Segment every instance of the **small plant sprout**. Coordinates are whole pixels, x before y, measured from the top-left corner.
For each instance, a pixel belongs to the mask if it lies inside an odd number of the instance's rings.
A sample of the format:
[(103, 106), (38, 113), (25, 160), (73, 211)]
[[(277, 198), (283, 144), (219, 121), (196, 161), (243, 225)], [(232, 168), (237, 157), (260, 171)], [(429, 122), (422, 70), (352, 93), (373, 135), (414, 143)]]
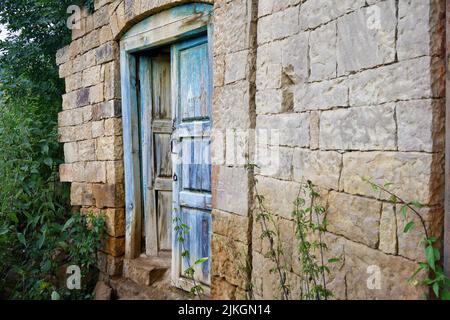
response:
[[(450, 279), (445, 274), (440, 262), (441, 258), (440, 252), (436, 245), (438, 242), (438, 238), (429, 235), (425, 220), (419, 211), (423, 206), (419, 201), (406, 201), (388, 189), (393, 184), (388, 182), (382, 185), (374, 182), (369, 178), (363, 178), (364, 181), (371, 185), (372, 189), (376, 192), (384, 193), (389, 195), (389, 202), (395, 206), (400, 206), (400, 210), (404, 223), (403, 233), (410, 233), (416, 226), (414, 220), (409, 216), (413, 215), (417, 217), (423, 230), (424, 236), (420, 243), (423, 245), (426, 261), (418, 263), (418, 267), (408, 280), (412, 285), (422, 284), (428, 286), (432, 291), (437, 299), (450, 300)], [(427, 275), (425, 279), (420, 282), (417, 278), (421, 272), (425, 272)]]
[(189, 279), (193, 284), (189, 292), (194, 296), (198, 296), (201, 300), (204, 294), (204, 290), (203, 286), (196, 281), (195, 276), (195, 267), (204, 263), (210, 258), (204, 257), (197, 260), (191, 265), (191, 260), (190, 251), (186, 249), (186, 244), (185, 246), (186, 238), (190, 232), (190, 227), (184, 223), (180, 217), (176, 216), (173, 220), (174, 224), (174, 229), (176, 236), (177, 240), (181, 246), (181, 257), (187, 261), (188, 266), (184, 271), (185, 277)]

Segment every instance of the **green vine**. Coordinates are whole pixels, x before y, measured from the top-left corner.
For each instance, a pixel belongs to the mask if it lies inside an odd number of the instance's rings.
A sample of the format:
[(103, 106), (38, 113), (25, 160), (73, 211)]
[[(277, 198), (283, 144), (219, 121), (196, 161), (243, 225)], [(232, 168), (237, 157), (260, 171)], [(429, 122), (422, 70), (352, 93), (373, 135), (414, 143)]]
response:
[[(325, 261), (324, 254), (328, 249), (323, 240), (323, 235), (326, 230), (325, 208), (316, 202), (320, 196), (315, 189), (314, 185), (309, 180), (307, 184), (301, 183), (297, 198), (294, 202), (294, 207), (292, 214), (295, 225), (295, 234), (297, 242), (298, 257), (300, 265), (299, 272), (301, 281), (300, 288), (300, 300), (325, 300), (332, 296), (332, 292), (326, 288), (326, 276), (330, 271)], [(260, 223), (262, 231), (260, 237), (268, 242), (269, 246), (265, 257), (274, 263), (274, 267), (268, 271), (277, 275), (282, 300), (290, 300), (292, 295), (292, 291), (288, 282), (287, 273), (292, 270), (284, 263), (284, 253), (281, 244), (282, 235), (279, 226), (279, 215), (272, 212), (265, 206), (264, 202), (265, 198), (258, 191), (257, 185), (258, 181), (252, 175), (256, 205), (256, 222)], [(335, 263), (341, 259), (334, 258), (328, 260), (327, 263)], [(307, 206), (305, 198), (309, 201)]]
[[(424, 233), (424, 237), (421, 242), (424, 248), (424, 250), (426, 261), (422, 262), (418, 262), (418, 267), (409, 279), (409, 283), (420, 283), (429, 287), (437, 298), (443, 300), (450, 300), (450, 278), (446, 276), (441, 265), (441, 255), (439, 249), (435, 247), (438, 242), (438, 238), (429, 235), (425, 220), (418, 210), (424, 206), (418, 201), (406, 201), (388, 189), (393, 183), (386, 183), (383, 185), (378, 184), (366, 178), (362, 179), (370, 184), (373, 190), (377, 192), (382, 192), (389, 195), (389, 200), (394, 206), (394, 210), (398, 204), (405, 224), (403, 233), (407, 234), (413, 230), (415, 226), (415, 222), (410, 217), (410, 212), (418, 218)], [(418, 282), (417, 277), (421, 272), (425, 272), (428, 276), (423, 280)]]
[(204, 296), (204, 290), (203, 286), (196, 281), (195, 276), (195, 267), (204, 263), (210, 258), (204, 257), (197, 260), (191, 264), (191, 260), (190, 251), (186, 249), (185, 242), (185, 237), (189, 235), (190, 231), (190, 227), (183, 223), (180, 217), (174, 217), (173, 221), (175, 225), (174, 230), (176, 234), (177, 241), (180, 243), (182, 252), (181, 253), (181, 257), (187, 261), (188, 267), (184, 271), (184, 275), (191, 281), (193, 285), (190, 290), (190, 292), (194, 297), (197, 296), (201, 300)]
[[(323, 234), (326, 230), (327, 222), (324, 216), (326, 211), (324, 207), (316, 203), (320, 196), (312, 182), (308, 181), (306, 185), (302, 185), (298, 196), (295, 202), (295, 209), (293, 214), (296, 225), (295, 233), (298, 242), (297, 247), (301, 264), (300, 268), (301, 280), (300, 292), (301, 296), (301, 300), (326, 300), (332, 296), (332, 292), (326, 288), (326, 276), (330, 271), (325, 263), (324, 252), (329, 249), (323, 241)], [(341, 259), (333, 258), (328, 260), (328, 263), (335, 263)], [(310, 241), (308, 239), (312, 236), (317, 236)], [(313, 253), (318, 252), (318, 257)], [(308, 205), (305, 198), (309, 201)], [(304, 197), (300, 197), (303, 193)]]

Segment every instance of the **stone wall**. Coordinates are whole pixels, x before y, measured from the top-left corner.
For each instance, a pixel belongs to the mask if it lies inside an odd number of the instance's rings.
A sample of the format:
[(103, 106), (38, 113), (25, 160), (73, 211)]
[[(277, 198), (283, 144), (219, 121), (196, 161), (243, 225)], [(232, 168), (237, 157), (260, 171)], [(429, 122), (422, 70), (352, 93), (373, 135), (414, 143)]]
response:
[[(361, 179), (369, 176), (379, 183), (392, 182), (391, 190), (406, 199), (419, 201), (426, 206), (422, 210), (432, 234), (441, 235), (443, 219), (444, 69), (443, 59), (444, 1), (406, 0), (366, 1), (362, 0), (340, 1), (280, 1), (260, 0), (258, 9), (256, 89), (256, 127), (290, 128), (294, 118), (298, 131), (281, 130), (279, 157), (281, 170), (257, 175), (259, 193), (264, 196), (270, 208), (281, 217), (281, 231), (286, 234), (282, 241), (288, 264), (296, 254), (291, 213), (300, 182), (310, 180), (319, 187), (327, 211), (328, 231), (326, 242), (335, 256), (343, 255), (345, 260), (334, 267), (328, 281), (337, 299), (384, 298), (421, 298), (424, 288), (409, 286), (407, 279), (423, 256), (420, 244), (421, 235), (420, 228), (407, 235), (403, 234), (404, 223), (399, 210), (395, 213), (387, 195), (380, 195)], [(277, 276), (269, 273), (270, 261), (264, 257), (264, 244), (256, 245), (262, 232), (254, 227), (253, 240), (253, 277), (257, 298), (279, 297)], [(379, 266), (381, 273), (381, 290), (367, 289), (367, 266)], [(289, 278), (295, 296), (299, 273), (294, 260)], [(284, 190), (282, 200), (277, 190)]]
[[(445, 6), (442, 0), (341, 0), (216, 0), (214, 6), (213, 62), (214, 66), (213, 119), (215, 129), (229, 131), (213, 140), (213, 156), (227, 159), (212, 166), (213, 204), (212, 291), (213, 298), (244, 299), (251, 282), (256, 298), (279, 298), (278, 280), (270, 273), (271, 263), (264, 256), (268, 246), (260, 239), (261, 227), (255, 219), (253, 177), (258, 180), (258, 192), (265, 196), (266, 205), (280, 216), (284, 251), (290, 267), (289, 281), (294, 289), (298, 279), (293, 221), (291, 215), (300, 182), (310, 180), (320, 188), (322, 201), (328, 208), (329, 231), (325, 237), (333, 255), (345, 254), (345, 259), (334, 267), (328, 281), (337, 299), (384, 298), (420, 298), (424, 288), (412, 288), (405, 281), (421, 258), (418, 232), (402, 235), (403, 222), (386, 197), (376, 194), (360, 177), (371, 177), (380, 182), (390, 181), (394, 191), (403, 197), (420, 201), (430, 229), (436, 236), (442, 232), (443, 207), (444, 84), (443, 43)], [(57, 62), (67, 86), (59, 119), (60, 141), (64, 143), (65, 163), (60, 167), (61, 180), (71, 183), (71, 203), (83, 211), (93, 211), (107, 215), (109, 239), (99, 262), (104, 276), (121, 275), (124, 249), (124, 186), (120, 80), (118, 40), (127, 29), (149, 15), (188, 1), (180, 0), (96, 0), (94, 14), (83, 13), (80, 30), (74, 30), (71, 44), (58, 52)], [(255, 144), (252, 134), (229, 134), (230, 129), (248, 133), (249, 129), (278, 129), (280, 133), (277, 170), (249, 169), (243, 164), (253, 160)], [(382, 272), (382, 290), (367, 290), (367, 266), (378, 265)], [(238, 140), (242, 146), (240, 155), (228, 147)], [(232, 161), (241, 158), (246, 162)]]

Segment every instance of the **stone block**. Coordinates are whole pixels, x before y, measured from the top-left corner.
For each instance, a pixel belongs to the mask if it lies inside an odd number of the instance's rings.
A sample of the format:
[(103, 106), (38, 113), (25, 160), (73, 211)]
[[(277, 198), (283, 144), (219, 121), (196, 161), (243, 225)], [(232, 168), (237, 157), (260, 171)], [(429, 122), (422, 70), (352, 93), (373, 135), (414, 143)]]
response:
[(103, 251), (114, 257), (119, 257), (124, 255), (125, 251), (125, 238), (123, 237), (119, 238), (107, 236), (105, 242), (104, 246), (101, 251)]
[(356, 242), (364, 244), (374, 249), (378, 248), (380, 219), (381, 209), (381, 202), (369, 199), (336, 192), (331, 192), (329, 199), (329, 207), (326, 214), (328, 222), (328, 231), (335, 234), (344, 236), (346, 238)]
[[(425, 234), (423, 226), (418, 216), (416, 216), (409, 208), (407, 212), (407, 217), (406, 221), (401, 213), (401, 206), (397, 204), (396, 213), (396, 220), (398, 243), (398, 255), (417, 261), (426, 261), (423, 241)], [(442, 207), (439, 206), (435, 207), (424, 207), (418, 210), (416, 209), (424, 221), (427, 230), (430, 237), (433, 236), (439, 239), (442, 239), (443, 224), (444, 218), (444, 211)], [(414, 226), (409, 232), (405, 233), (404, 228), (409, 221), (414, 221)]]
[(249, 51), (247, 50), (237, 52), (228, 54), (225, 57), (225, 83), (228, 84), (236, 81), (245, 79), (247, 74), (247, 68)]
[(85, 165), (83, 169), (84, 176), (84, 180), (85, 182), (96, 183), (106, 183), (106, 166), (105, 162), (94, 161), (90, 161), (85, 163)]
[(286, 114), (270, 115), (257, 115), (257, 121), (256, 128), (260, 134), (263, 134), (265, 130), (270, 136), (270, 145), (275, 145), (297, 147), (305, 147), (309, 146), (309, 114), (305, 113), (297, 114), (299, 113), (284, 113)]
[(107, 177), (107, 182), (110, 184), (118, 184), (123, 183), (124, 179), (124, 165), (122, 160), (117, 160), (119, 161), (107, 161), (106, 163)]
[(110, 100), (93, 106), (93, 120), (96, 121), (109, 118), (115, 117), (119, 117), (121, 114), (121, 104), (120, 100)]
[(65, 143), (64, 146), (64, 153), (65, 161), (66, 163), (70, 163), (77, 162), (79, 158), (78, 153), (78, 144), (75, 142), (71, 142), (69, 143)]
[(71, 185), (71, 205), (74, 206), (90, 206), (94, 205), (94, 200), (92, 196), (92, 185), (90, 184), (73, 182)]
[(397, 25), (396, 8), (396, 2), (393, 0), (389, 0), (364, 8), (360, 9), (339, 19), (337, 27), (338, 31), (337, 46), (338, 75), (347, 74), (351, 72), (384, 64), (394, 62), (396, 55), (396, 29)]
[(104, 6), (95, 11), (93, 15), (94, 27), (96, 29), (105, 25), (109, 23), (109, 17), (110, 19), (108, 7), (106, 6)]
[(104, 98), (104, 85), (105, 84), (101, 83), (90, 88), (90, 103), (92, 104), (96, 104), (102, 102), (103, 102)]
[(58, 50), (56, 54), (56, 63), (57, 65), (61, 65), (69, 61), (70, 59), (70, 46), (68, 45)]
[(85, 106), (89, 104), (90, 100), (90, 89), (88, 88), (84, 88), (82, 89), (77, 91), (76, 96), (76, 106), (79, 107)]
[(398, 7), (398, 42), (397, 46), (398, 56), (400, 60), (404, 60), (426, 55), (442, 55), (444, 50), (445, 16), (445, 5), (444, 1), (435, 0), (427, 1), (400, 0)]
[(107, 136), (113, 136), (113, 135), (117, 136), (121, 136), (122, 134), (122, 119), (120, 118), (109, 118), (104, 121), (104, 135)]
[[(294, 208), (294, 203), (297, 198), (300, 188), (300, 184), (290, 181), (284, 181), (268, 177), (260, 176), (256, 176), (257, 182), (256, 188), (258, 194), (264, 197), (264, 206), (274, 214), (287, 219), (292, 219), (292, 212)], [(283, 198), (280, 197), (280, 190), (283, 190)]]
[(125, 214), (124, 209), (115, 209), (109, 208), (104, 211), (104, 212), (106, 223), (107, 232), (110, 236), (117, 237), (125, 236)]
[(91, 161), (96, 160), (95, 147), (95, 140), (91, 139), (88, 140), (78, 141), (78, 159), (81, 161)]
[(244, 243), (248, 243), (248, 234), (249, 222), (248, 217), (233, 214), (225, 212), (218, 210), (212, 210), (213, 220), (213, 233)]
[(336, 55), (337, 29), (336, 22), (332, 22), (320, 27), (310, 33), (310, 43), (309, 41), (310, 48), (309, 52), (310, 66), (310, 81), (315, 81), (328, 79), (336, 77), (336, 72), (337, 66)]
[(93, 121), (92, 124), (92, 138), (96, 138), (99, 137), (104, 136), (104, 120), (99, 120), (101, 121)]
[(100, 45), (99, 36), (99, 29), (95, 29), (97, 30), (94, 30), (85, 36), (83, 38), (83, 51), (87, 51), (94, 48), (99, 46)]
[(415, 59), (364, 71), (360, 73), (350, 76), (350, 106), (363, 106), (374, 105), (402, 100), (425, 99), (423, 98), (442, 97), (444, 94), (444, 87), (442, 82), (444, 71), (442, 61), (436, 58), (425, 57)]
[(241, 216), (247, 216), (248, 214), (248, 181), (246, 168), (234, 168), (222, 166), (213, 166), (212, 171), (212, 182), (213, 186), (212, 191), (212, 196), (213, 208), (224, 211), (237, 214)]
[(291, 36), (283, 40), (281, 47), (282, 55), (282, 62), (283, 68), (287, 69), (292, 68), (292, 74), (288, 75), (291, 77), (291, 81), (294, 81), (295, 83), (308, 81), (307, 80), (309, 72), (308, 61), (307, 57), (309, 53), (308, 50), (309, 36), (309, 32), (303, 32)]
[(269, 42), (280, 39), (285, 38), (298, 32), (299, 30), (299, 6), (287, 8), (286, 9), (258, 19), (258, 27), (257, 29), (258, 35), (257, 34), (258, 44)]
[(419, 100), (415, 101), (397, 102), (396, 113), (398, 129), (398, 147), (400, 151), (441, 152), (444, 147), (445, 108), (443, 100)]
[(365, 0), (343, 0), (331, 2), (327, 0), (315, 0), (313, 1), (307, 1), (302, 4), (300, 12), (300, 22), (302, 30), (311, 29), (315, 28), (319, 26), (335, 19), (338, 17), (342, 16), (346, 13), (353, 11), (365, 5)]
[(249, 110), (249, 87), (247, 81), (240, 81), (214, 90), (213, 103), (214, 107), (212, 111), (213, 113), (213, 127), (217, 129), (246, 129), (250, 127)]
[(294, 111), (323, 110), (339, 107), (344, 107), (349, 105), (349, 94), (348, 81), (343, 78), (338, 79), (311, 83), (300, 84), (295, 87), (294, 96)]
[(65, 126), (70, 126), (79, 125), (83, 123), (83, 111), (80, 109), (73, 109), (71, 110), (63, 111), (58, 114), (58, 126), (62, 127)]
[(327, 189), (339, 190), (339, 182), (342, 166), (342, 155), (336, 152), (330, 151), (311, 151), (307, 149), (301, 149), (295, 148), (293, 164), (294, 180), (300, 182), (304, 183), (309, 180), (315, 185)]
[(110, 208), (119, 207), (123, 206), (124, 202), (124, 193), (123, 186), (111, 184), (93, 184), (92, 187), (93, 196), (95, 200), (96, 208)]
[(103, 79), (101, 70), (101, 66), (94, 66), (83, 71), (82, 81), (84, 86), (88, 87), (91, 86), (99, 84)]
[(123, 145), (121, 137), (113, 136), (107, 137), (100, 137), (96, 139), (96, 154), (98, 160), (117, 160), (122, 159), (123, 151)]
[(66, 77), (65, 79), (65, 83), (66, 93), (76, 90), (82, 87), (83, 85), (82, 79), (82, 75), (81, 73), (77, 73)]
[(98, 64), (102, 64), (113, 60), (117, 58), (119, 52), (117, 43), (112, 41), (104, 44), (99, 47), (95, 50), (95, 54), (97, 61)]
[(291, 180), (292, 178), (293, 152), (292, 148), (276, 146), (260, 145), (256, 146), (257, 150), (257, 156), (256, 163), (258, 164), (258, 168), (255, 169), (255, 172), (260, 175), (272, 177), (284, 180)]
[(103, 65), (104, 78), (104, 90), (105, 100), (117, 99), (121, 98), (121, 92), (120, 73), (119, 62), (114, 61)]
[(320, 143), (321, 149), (334, 150), (395, 150), (397, 146), (396, 143), (396, 133), (395, 108), (395, 104), (388, 104), (380, 106), (351, 108), (326, 111), (322, 112), (320, 118)]
[(310, 113), (310, 149), (313, 150), (319, 149), (319, 145), (320, 125), (320, 112), (318, 112), (314, 111)]
[(392, 183), (391, 187), (391, 191), (407, 201), (417, 200), (423, 204), (433, 204), (440, 203), (443, 198), (443, 160), (441, 155), (437, 155), (411, 152), (406, 153), (400, 152), (354, 152), (344, 154), (344, 163), (341, 181), (341, 189), (348, 193), (379, 197), (388, 201), (389, 195), (383, 193), (379, 196), (378, 192), (374, 192), (369, 184), (362, 179), (365, 178), (370, 178), (375, 182), (382, 185), (388, 182)]
[(214, 44), (214, 55), (222, 54), (244, 50), (249, 48), (249, 14), (251, 14), (251, 9), (248, 2), (245, 0), (236, 0), (219, 7), (214, 10), (214, 29), (215, 29), (213, 42)]

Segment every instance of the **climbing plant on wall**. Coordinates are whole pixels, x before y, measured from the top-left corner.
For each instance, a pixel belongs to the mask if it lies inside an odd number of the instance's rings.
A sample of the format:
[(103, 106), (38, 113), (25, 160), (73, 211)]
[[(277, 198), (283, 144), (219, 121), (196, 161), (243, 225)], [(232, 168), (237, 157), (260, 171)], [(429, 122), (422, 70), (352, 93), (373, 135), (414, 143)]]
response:
[[(421, 242), (424, 251), (425, 261), (419, 262), (416, 270), (409, 279), (410, 284), (422, 284), (428, 286), (435, 298), (445, 300), (450, 300), (450, 278), (447, 277), (442, 267), (441, 255), (438, 246), (439, 240), (437, 237), (430, 235), (426, 221), (419, 211), (423, 207), (421, 203), (415, 200), (405, 200), (395, 193), (390, 190), (392, 184), (388, 182), (382, 185), (372, 181), (370, 178), (364, 178), (363, 180), (370, 184), (374, 191), (387, 194), (391, 203), (396, 213), (398, 207), (398, 209), (404, 224), (403, 233), (407, 234), (418, 228), (423, 235)], [(421, 280), (419, 276), (425, 276)]]

